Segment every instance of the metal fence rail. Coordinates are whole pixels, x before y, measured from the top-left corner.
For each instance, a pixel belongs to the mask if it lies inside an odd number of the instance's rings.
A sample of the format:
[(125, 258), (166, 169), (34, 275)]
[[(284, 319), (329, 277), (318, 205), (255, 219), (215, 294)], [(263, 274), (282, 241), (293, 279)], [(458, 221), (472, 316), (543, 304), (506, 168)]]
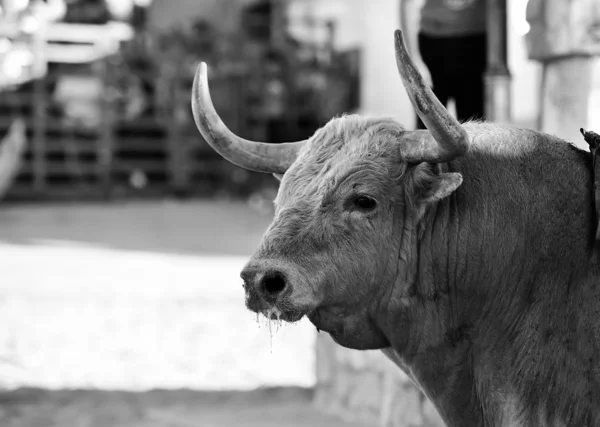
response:
[(24, 117), (28, 142), (23, 165), (7, 195), (6, 200), (107, 199), (125, 197), (178, 195), (246, 195), (265, 185), (276, 186), (271, 175), (246, 171), (225, 161), (204, 142), (195, 127), (190, 108), (190, 94), (196, 63), (200, 58), (211, 63), (210, 78), (212, 99), (218, 112), (231, 130), (246, 138), (274, 142), (307, 138), (330, 117), (353, 110), (358, 104), (358, 51), (334, 52), (332, 41), (333, 27), (325, 22), (328, 36), (322, 44), (300, 43), (287, 38), (248, 42), (248, 34), (219, 35), (209, 27), (192, 34), (170, 31), (159, 34), (141, 31), (134, 34), (130, 28), (121, 26), (54, 23), (48, 30), (38, 62), (46, 64), (44, 72), (33, 75), (36, 79), (20, 85), (13, 91), (0, 90), (0, 135), (4, 134), (15, 117)]
[[(193, 124), (190, 105), (191, 73), (170, 73), (164, 70), (137, 76), (140, 90), (147, 90), (143, 112), (132, 117), (128, 116), (132, 100), (127, 94), (118, 94), (118, 64), (113, 64), (111, 58), (105, 58), (88, 65), (51, 67), (45, 78), (21, 86), (17, 91), (0, 93), (0, 134), (4, 134), (15, 116), (25, 118), (29, 143), (24, 158), (24, 163), (12, 187), (6, 196), (6, 200), (94, 199), (142, 196), (179, 195), (212, 195), (222, 187), (247, 183), (246, 190), (266, 179), (263, 175), (238, 170), (220, 157), (205, 143)], [(246, 72), (237, 70), (228, 74), (220, 74), (211, 80), (211, 88), (218, 110), (232, 130), (251, 138), (261, 136), (264, 125), (257, 116), (250, 119), (245, 96)], [(57, 103), (62, 86), (71, 88), (69, 102)], [(73, 89), (78, 80), (83, 83), (79, 91)], [(82, 111), (64, 111), (65, 105), (69, 108)]]

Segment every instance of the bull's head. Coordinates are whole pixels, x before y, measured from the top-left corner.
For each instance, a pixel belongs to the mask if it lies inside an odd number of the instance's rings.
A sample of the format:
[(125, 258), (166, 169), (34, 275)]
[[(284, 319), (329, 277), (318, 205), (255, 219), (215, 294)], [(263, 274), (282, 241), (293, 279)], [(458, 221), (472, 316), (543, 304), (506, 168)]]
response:
[(274, 174), (282, 180), (275, 204), (275, 216), (258, 249), (242, 272), (248, 308), (294, 322), (306, 315), (320, 329), (326, 330), (342, 345), (359, 348), (379, 348), (389, 345), (378, 324), (376, 314), (386, 310), (386, 301), (392, 298), (398, 301), (409, 294), (416, 267), (411, 251), (418, 239), (419, 223), (433, 204), (451, 194), (463, 181), (459, 173), (444, 173), (440, 164), (464, 155), (469, 145), (467, 133), (442, 105), (425, 83), (407, 52), (401, 32), (395, 32), (396, 57), (399, 72), (410, 99), (428, 130), (408, 131), (394, 120), (372, 119), (349, 116), (333, 119), (306, 141), (272, 144), (246, 140), (232, 133), (221, 120), (213, 107), (208, 89), (206, 64), (198, 68), (193, 87), (192, 107), (196, 124), (206, 141), (227, 160), (246, 169)]

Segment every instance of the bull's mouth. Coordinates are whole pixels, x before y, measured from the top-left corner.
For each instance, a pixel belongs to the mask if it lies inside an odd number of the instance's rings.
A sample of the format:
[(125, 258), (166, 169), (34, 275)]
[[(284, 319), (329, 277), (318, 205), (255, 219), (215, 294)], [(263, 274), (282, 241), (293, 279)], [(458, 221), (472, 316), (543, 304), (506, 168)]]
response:
[(256, 293), (254, 292), (246, 292), (246, 307), (253, 312), (263, 314), (268, 320), (282, 321), (290, 323), (294, 323), (300, 320), (312, 310), (292, 303), (287, 296), (283, 295), (275, 301), (267, 301)]
[(299, 321), (305, 316), (306, 312), (301, 310), (295, 309), (291, 310), (283, 311), (276, 307), (272, 307), (265, 310), (261, 313), (268, 319), (277, 321), (281, 320), (290, 323), (294, 323)]

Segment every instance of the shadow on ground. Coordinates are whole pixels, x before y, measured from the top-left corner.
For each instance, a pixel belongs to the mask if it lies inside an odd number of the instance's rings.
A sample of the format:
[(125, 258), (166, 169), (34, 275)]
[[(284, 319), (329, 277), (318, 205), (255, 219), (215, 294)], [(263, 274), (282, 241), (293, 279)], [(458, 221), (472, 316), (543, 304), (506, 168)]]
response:
[(225, 255), (250, 255), (256, 248), (271, 219), (270, 215), (260, 213), (241, 202), (213, 201), (192, 201), (188, 202), (170, 201), (137, 201), (100, 204), (14, 205), (3, 205), (0, 214), (0, 241), (21, 244), (37, 244), (43, 240), (107, 247), (117, 249), (167, 253)]
[(330, 416), (318, 412), (311, 405), (313, 393), (311, 389), (291, 388), (261, 389), (248, 392), (200, 392), (184, 390), (166, 391), (153, 391), (138, 393), (80, 390), (68, 391), (52, 391), (36, 389), (26, 389), (0, 393), (0, 426), (5, 427), (233, 427), (241, 426), (248, 427), (361, 427), (361, 424), (348, 424)]

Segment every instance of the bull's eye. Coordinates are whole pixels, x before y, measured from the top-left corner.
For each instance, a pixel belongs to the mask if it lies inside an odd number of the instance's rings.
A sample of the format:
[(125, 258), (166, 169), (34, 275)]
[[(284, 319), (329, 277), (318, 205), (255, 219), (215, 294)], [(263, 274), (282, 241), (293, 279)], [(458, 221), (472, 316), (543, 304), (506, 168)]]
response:
[(375, 199), (369, 196), (361, 195), (359, 195), (354, 198), (354, 206), (358, 209), (364, 211), (370, 211), (376, 208), (377, 203)]

